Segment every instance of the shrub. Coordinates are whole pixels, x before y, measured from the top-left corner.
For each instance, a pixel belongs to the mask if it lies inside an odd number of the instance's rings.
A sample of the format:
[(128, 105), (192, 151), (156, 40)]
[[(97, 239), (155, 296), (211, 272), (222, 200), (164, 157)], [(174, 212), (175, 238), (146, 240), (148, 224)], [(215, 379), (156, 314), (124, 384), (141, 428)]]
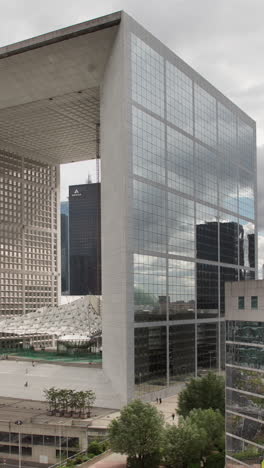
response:
[(98, 455), (102, 453), (104, 451), (104, 447), (103, 444), (97, 441), (93, 441), (89, 444), (88, 449), (88, 454), (93, 453), (94, 455)]
[(224, 452), (220, 452), (222, 453), (214, 453), (210, 455), (206, 458), (205, 468), (224, 468), (225, 466), (225, 456)]

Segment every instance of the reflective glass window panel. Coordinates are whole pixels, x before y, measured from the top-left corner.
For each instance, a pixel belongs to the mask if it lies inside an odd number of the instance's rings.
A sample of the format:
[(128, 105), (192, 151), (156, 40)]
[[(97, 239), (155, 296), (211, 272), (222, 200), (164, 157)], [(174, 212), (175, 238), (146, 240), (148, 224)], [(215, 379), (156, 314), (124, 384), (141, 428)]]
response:
[(225, 370), (225, 353), (226, 339), (226, 335), (225, 330), (226, 332), (226, 326), (225, 322), (220, 322), (220, 351), (221, 355), (220, 357), (221, 365), (221, 369), (224, 370)]
[(79, 438), (77, 437), (69, 437), (68, 440), (68, 447), (70, 448), (74, 448), (78, 449), (79, 447)]
[(256, 394), (264, 395), (264, 373), (252, 370), (242, 369), (235, 368), (227, 366), (226, 369), (226, 383), (227, 387), (230, 387), (239, 390)]
[(32, 456), (32, 448), (30, 447), (23, 447), (22, 445), (22, 455), (24, 456), (28, 456), (26, 457)]
[(240, 309), (244, 309), (245, 307), (245, 298), (243, 296), (239, 296), (238, 299), (238, 308)]
[(255, 279), (255, 271), (249, 270), (250, 269), (245, 269), (241, 268), (240, 271), (240, 280), (251, 280)]
[(0, 453), (10, 453), (11, 451), (11, 446), (9, 445), (0, 445)]
[(185, 256), (194, 257), (194, 201), (186, 199), (178, 195), (168, 192), (168, 217), (167, 221), (168, 231), (168, 253), (171, 254)]
[(264, 322), (248, 321), (235, 321), (229, 320), (226, 325), (227, 335), (227, 340), (229, 341), (250, 343), (251, 344), (259, 344), (264, 345)]
[(221, 153), (225, 154), (230, 156), (234, 162), (238, 155), (237, 146), (237, 132), (236, 115), (230, 110), (222, 104), (223, 103), (218, 102), (218, 146)]
[(134, 236), (135, 250), (146, 250), (156, 252), (166, 253), (167, 246), (166, 223), (165, 213), (166, 205), (166, 192), (149, 184), (143, 183), (138, 181), (134, 181)]
[(257, 309), (258, 307), (258, 296), (251, 296), (251, 308)]
[(134, 174), (144, 177), (153, 181), (164, 184), (165, 182), (165, 135), (164, 124), (158, 120), (150, 116), (146, 113), (133, 106), (133, 122), (132, 126), (133, 130), (133, 170)]
[(43, 437), (45, 436), (41, 435), (33, 435), (33, 445), (43, 445)]
[(132, 51), (131, 55), (132, 59), (132, 99), (147, 109), (157, 114), (162, 117), (164, 117), (164, 59), (155, 51), (139, 38), (132, 34)]
[(262, 397), (251, 394), (242, 393), (238, 391), (234, 391), (227, 389), (226, 392), (226, 409), (235, 412), (261, 420), (264, 422), (264, 394)]
[(24, 444), (32, 444), (32, 435), (30, 434), (21, 434), (21, 442)]
[(214, 261), (218, 261), (218, 210), (196, 203), (196, 240), (197, 258), (202, 259)]
[(254, 202), (254, 175), (240, 168), (239, 173), (239, 213), (240, 215), (254, 220), (255, 215)]
[(193, 178), (193, 172), (194, 170), (193, 166), (194, 162), (193, 153), (193, 144), (192, 140), (169, 126), (167, 126), (167, 160), (168, 182), (169, 187), (190, 195), (193, 195), (193, 189), (194, 185)]
[(173, 259), (169, 259), (169, 296), (168, 300), (169, 312), (169, 316), (171, 320), (184, 319), (193, 319), (195, 316), (195, 263)]
[[(260, 466), (260, 461), (264, 459), (264, 449), (252, 444), (246, 442), (242, 440), (232, 437), (228, 435), (226, 440), (227, 446), (227, 450), (226, 452), (227, 456), (231, 457), (237, 460), (235, 462), (229, 459), (226, 459), (226, 468), (243, 468), (246, 466), (256, 467)], [(240, 460), (242, 464), (240, 464)]]
[(236, 365), (238, 366), (259, 369), (264, 369), (264, 348), (260, 347), (243, 345), (237, 344), (227, 344), (226, 349), (226, 363)]
[(215, 148), (217, 142), (216, 119), (216, 99), (197, 84), (195, 83), (194, 87), (195, 107), (195, 136), (203, 142)]
[(135, 318), (136, 321), (151, 321), (166, 320), (166, 310), (167, 306), (166, 293), (166, 259), (158, 257), (144, 255), (134, 254), (134, 296)]
[(226, 417), (227, 432), (246, 440), (263, 445), (264, 431), (264, 424), (260, 422), (255, 421), (242, 416), (240, 416), (227, 412)]
[(219, 316), (218, 307), (218, 266), (205, 264), (197, 263), (196, 267), (197, 271), (196, 273), (197, 279), (197, 318), (215, 318)]
[(9, 442), (10, 436), (9, 432), (2, 432), (1, 430), (0, 435), (0, 442)]
[(238, 281), (238, 269), (236, 268), (220, 267), (220, 310), (221, 316), (225, 316), (225, 283), (227, 282)]
[(10, 436), (10, 442), (15, 443), (19, 443), (19, 433), (11, 433)]
[(45, 435), (44, 436), (44, 445), (49, 446), (54, 446), (55, 444), (55, 436)]
[(218, 160), (219, 158), (212, 150), (210, 151), (202, 145), (195, 143), (195, 156), (194, 160), (195, 164), (195, 184), (196, 198), (202, 201), (208, 202), (217, 205), (218, 201)]
[(255, 147), (254, 132), (254, 128), (250, 126), (244, 122), (240, 119), (238, 119), (238, 144), (239, 148), (240, 164), (246, 168), (253, 171), (255, 168)]
[(218, 335), (218, 323), (199, 323), (197, 326), (197, 357), (198, 375), (202, 375), (205, 370), (209, 371), (212, 369), (218, 369), (218, 346), (219, 342)]
[(189, 324), (187, 325), (181, 325), (171, 326), (169, 329), (169, 358), (170, 380), (170, 384), (174, 384), (182, 381), (190, 377), (194, 376), (195, 370), (195, 324)]
[(231, 211), (237, 213), (238, 211), (238, 171), (237, 166), (234, 165), (229, 157), (224, 157), (219, 158), (219, 205), (223, 208)]
[(189, 133), (193, 134), (193, 100), (192, 81), (186, 74), (170, 63), (166, 61), (166, 91), (167, 113), (167, 120)]
[(166, 326), (161, 327), (153, 327), (135, 328), (135, 376), (136, 392), (140, 394), (145, 393), (149, 393), (152, 391), (157, 391), (163, 388), (167, 385), (167, 372), (166, 355), (167, 341)]
[(220, 213), (220, 222), (219, 226), (220, 236), (220, 263), (238, 264), (238, 247), (239, 243), (238, 234), (238, 218), (230, 215), (226, 213)]
[(240, 251), (239, 256), (240, 266), (244, 266), (248, 267), (255, 268), (255, 225), (248, 221), (241, 219), (239, 221), (239, 245)]

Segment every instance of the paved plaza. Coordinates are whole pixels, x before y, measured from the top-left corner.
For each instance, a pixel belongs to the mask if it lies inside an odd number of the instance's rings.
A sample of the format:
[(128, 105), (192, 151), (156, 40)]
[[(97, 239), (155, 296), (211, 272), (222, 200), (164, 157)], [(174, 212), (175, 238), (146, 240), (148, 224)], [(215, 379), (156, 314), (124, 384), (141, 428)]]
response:
[[(127, 457), (123, 455), (117, 454), (113, 453), (115, 454), (111, 454), (102, 460), (99, 461), (94, 463), (93, 465), (88, 465), (87, 463), (87, 467), (92, 468), (124, 468), (127, 466), (126, 461)], [(85, 468), (85, 464), (84, 467)]]

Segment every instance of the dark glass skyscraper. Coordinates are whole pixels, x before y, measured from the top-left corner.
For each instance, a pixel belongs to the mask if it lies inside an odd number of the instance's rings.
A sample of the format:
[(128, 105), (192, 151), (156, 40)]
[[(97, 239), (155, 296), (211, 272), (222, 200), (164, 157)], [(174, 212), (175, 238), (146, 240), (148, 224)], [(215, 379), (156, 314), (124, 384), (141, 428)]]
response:
[(65, 201), (61, 203), (61, 288), (62, 294), (69, 293), (69, 202)]
[(88, 294), (101, 295), (101, 224), (100, 219), (101, 215), (100, 204), (100, 184), (91, 184), (69, 186), (69, 222), (70, 244), (70, 295), (84, 295)]

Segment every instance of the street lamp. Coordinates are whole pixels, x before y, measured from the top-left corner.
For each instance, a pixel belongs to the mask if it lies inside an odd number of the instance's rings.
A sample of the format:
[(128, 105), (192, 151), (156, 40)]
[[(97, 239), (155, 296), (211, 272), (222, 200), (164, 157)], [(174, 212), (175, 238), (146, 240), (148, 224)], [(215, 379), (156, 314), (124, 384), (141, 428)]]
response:
[[(19, 432), (19, 468), (23, 467), (22, 466), (21, 448), (21, 431), (19, 426), (19, 430), (18, 434)], [(20, 426), (24, 423), (22, 422), (24, 421), (19, 420), (15, 421), (15, 423), (16, 425)]]

